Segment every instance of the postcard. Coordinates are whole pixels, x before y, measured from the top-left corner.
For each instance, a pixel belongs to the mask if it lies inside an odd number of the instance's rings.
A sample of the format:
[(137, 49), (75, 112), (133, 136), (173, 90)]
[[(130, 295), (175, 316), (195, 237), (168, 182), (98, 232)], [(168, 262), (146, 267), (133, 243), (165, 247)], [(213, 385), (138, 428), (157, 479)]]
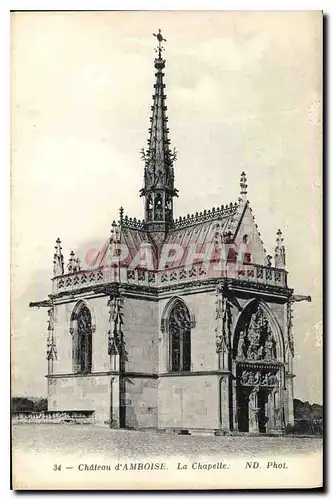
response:
[(97, 490), (188, 489), (192, 490), (320, 488), (323, 483), (322, 331), (322, 151), (323, 17), (321, 11), (19, 11), (11, 13), (11, 277), (12, 487), (16, 490)]

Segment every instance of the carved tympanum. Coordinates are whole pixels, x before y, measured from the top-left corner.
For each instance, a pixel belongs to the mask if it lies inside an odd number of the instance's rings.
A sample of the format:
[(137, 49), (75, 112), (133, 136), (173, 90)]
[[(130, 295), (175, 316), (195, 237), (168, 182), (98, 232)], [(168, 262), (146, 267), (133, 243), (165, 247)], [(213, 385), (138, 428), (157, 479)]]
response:
[(277, 356), (276, 349), (276, 341), (273, 335), (271, 327), (265, 314), (260, 305), (257, 310), (253, 312), (248, 321), (244, 325), (243, 329), (239, 332), (238, 342), (234, 353), (237, 360), (244, 361), (276, 360)]

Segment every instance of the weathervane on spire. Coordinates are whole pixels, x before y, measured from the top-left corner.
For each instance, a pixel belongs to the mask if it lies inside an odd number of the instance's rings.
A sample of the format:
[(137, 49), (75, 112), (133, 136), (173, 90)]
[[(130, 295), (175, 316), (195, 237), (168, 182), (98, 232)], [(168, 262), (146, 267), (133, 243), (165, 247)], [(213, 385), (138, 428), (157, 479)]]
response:
[(161, 57), (161, 53), (164, 49), (165, 50), (162, 44), (162, 42), (167, 42), (167, 41), (163, 36), (160, 29), (159, 29), (157, 34), (153, 33), (153, 37), (154, 36), (157, 38), (158, 42), (158, 46), (159, 47), (155, 48), (156, 53), (157, 51), (160, 59)]

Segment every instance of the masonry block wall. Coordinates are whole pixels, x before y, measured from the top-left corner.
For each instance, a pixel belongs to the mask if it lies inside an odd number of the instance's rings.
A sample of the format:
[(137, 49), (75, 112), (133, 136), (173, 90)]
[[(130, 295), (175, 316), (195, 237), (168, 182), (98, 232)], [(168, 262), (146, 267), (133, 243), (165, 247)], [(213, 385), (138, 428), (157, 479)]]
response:
[(154, 301), (150, 301), (138, 298), (124, 296), (123, 314), (124, 322), (123, 329), (127, 352), (126, 371), (131, 372), (136, 372), (149, 374), (158, 372), (158, 304)]
[(57, 410), (61, 411), (72, 410), (95, 410), (95, 418), (98, 423), (105, 423), (109, 421), (111, 409), (112, 405), (114, 414), (112, 418), (117, 419), (117, 415), (119, 408), (118, 397), (119, 391), (118, 380), (113, 380), (113, 389), (114, 397), (111, 405), (111, 375), (91, 375), (89, 376), (76, 376), (48, 377), (48, 410)]
[[(217, 359), (215, 339), (216, 316), (215, 307), (215, 292), (201, 292), (178, 295), (184, 302), (196, 324), (191, 330), (191, 369), (191, 373), (170, 373), (168, 364), (169, 348), (168, 331), (160, 332), (159, 354), (160, 372), (158, 391), (158, 427), (163, 428), (188, 428), (213, 429), (218, 428), (219, 411), (218, 390), (218, 375), (206, 373), (217, 369)], [(166, 309), (178, 296), (174, 296), (160, 300), (159, 307), (159, 325), (161, 321)]]
[(169, 376), (161, 377), (159, 381), (159, 403), (158, 426), (161, 428), (180, 428), (189, 429), (193, 428), (204, 429), (217, 429), (219, 426), (218, 375), (196, 375), (186, 374), (178, 376)]
[(126, 425), (131, 428), (137, 429), (144, 428), (157, 428), (158, 424), (158, 381), (157, 379), (138, 377), (126, 377), (125, 389), (126, 393), (125, 399), (126, 405), (125, 411), (126, 413)]

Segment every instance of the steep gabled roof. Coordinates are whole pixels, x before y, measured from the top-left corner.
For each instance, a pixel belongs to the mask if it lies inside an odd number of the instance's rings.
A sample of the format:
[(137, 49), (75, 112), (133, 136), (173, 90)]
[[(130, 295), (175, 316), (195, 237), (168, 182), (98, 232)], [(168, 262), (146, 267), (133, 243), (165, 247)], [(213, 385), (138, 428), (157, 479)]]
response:
[[(195, 253), (199, 254), (212, 245), (221, 243), (222, 239), (227, 237), (230, 244), (235, 238), (248, 202), (241, 202), (239, 204), (235, 203), (199, 213), (193, 214), (186, 217), (181, 217), (173, 222), (173, 227), (167, 233), (164, 245), (169, 245), (169, 249), (178, 245), (182, 247), (183, 251), (181, 259), (173, 262), (169, 262), (168, 268), (185, 266), (189, 251), (195, 249)], [(125, 218), (120, 221), (119, 232), (119, 241), (121, 245), (125, 245), (128, 251), (125, 259), (122, 259), (122, 264), (129, 265), (138, 254), (147, 244), (151, 247), (154, 269), (158, 269), (158, 256), (161, 250), (155, 246), (150, 236), (149, 232), (141, 221)], [(111, 238), (109, 244), (104, 246), (99, 252), (92, 263), (92, 267), (98, 268), (108, 265), (111, 242)]]
[[(120, 238), (119, 243), (128, 249), (128, 253), (122, 261), (122, 263), (128, 267), (133, 260), (144, 247), (145, 244), (151, 244), (154, 266), (157, 262), (157, 255), (156, 250), (152, 243), (151, 239), (147, 230), (133, 227), (122, 227), (120, 230)], [(110, 238), (108, 246), (107, 244), (99, 251), (91, 265), (94, 268), (100, 268), (109, 265), (112, 254), (112, 238)]]

